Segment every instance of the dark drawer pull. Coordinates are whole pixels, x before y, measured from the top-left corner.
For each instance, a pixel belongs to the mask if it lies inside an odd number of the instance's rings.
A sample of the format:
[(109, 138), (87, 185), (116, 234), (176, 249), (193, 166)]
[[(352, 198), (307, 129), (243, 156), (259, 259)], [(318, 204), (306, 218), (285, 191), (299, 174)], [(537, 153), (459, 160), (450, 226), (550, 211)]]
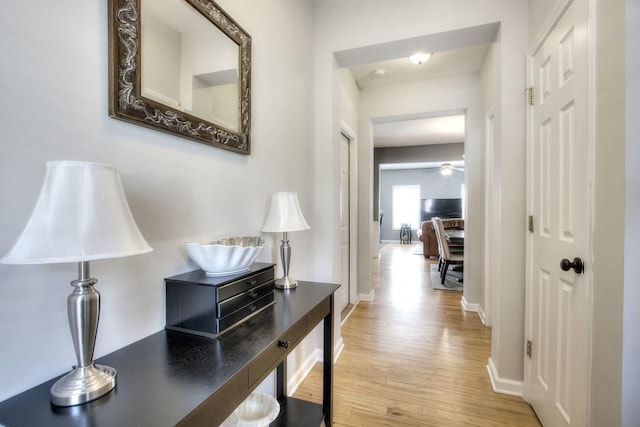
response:
[(253, 280), (245, 282), (247, 285), (253, 285), (257, 283), (257, 280)]
[(250, 306), (246, 309), (250, 312), (254, 312), (257, 308), (257, 306), (255, 305), (251, 305), (253, 306)]
[(290, 344), (290, 341), (278, 341), (278, 347), (285, 348), (285, 349), (289, 348)]
[(249, 298), (254, 299), (259, 295), (259, 293), (254, 291), (255, 292), (253, 292), (249, 294), (248, 295)]

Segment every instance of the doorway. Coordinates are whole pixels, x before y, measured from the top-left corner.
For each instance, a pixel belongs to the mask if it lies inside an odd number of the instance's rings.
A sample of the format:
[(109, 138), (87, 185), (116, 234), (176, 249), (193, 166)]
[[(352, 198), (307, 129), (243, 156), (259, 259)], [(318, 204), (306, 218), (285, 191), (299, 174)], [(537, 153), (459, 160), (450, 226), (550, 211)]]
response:
[(337, 292), (337, 309), (342, 315), (342, 321), (344, 321), (357, 302), (357, 272), (356, 263), (357, 215), (356, 197), (357, 191), (355, 153), (356, 138), (355, 133), (343, 122), (340, 137), (340, 234), (341, 252), (340, 256), (341, 262), (341, 287)]

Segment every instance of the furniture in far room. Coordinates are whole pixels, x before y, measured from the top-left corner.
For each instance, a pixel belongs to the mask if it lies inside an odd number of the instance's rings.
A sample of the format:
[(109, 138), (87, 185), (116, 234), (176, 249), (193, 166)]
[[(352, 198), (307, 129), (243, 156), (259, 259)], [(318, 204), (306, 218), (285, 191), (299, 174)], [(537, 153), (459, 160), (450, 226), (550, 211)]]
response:
[[(419, 231), (419, 240), (423, 242), (423, 254), (425, 258), (434, 257), (439, 257), (438, 244), (434, 228), (431, 220), (422, 221)], [(450, 218), (448, 219), (442, 219), (442, 223), (445, 230), (464, 230), (464, 220), (460, 218)]]
[(440, 270), (441, 284), (444, 284), (449, 265), (454, 264), (463, 264), (464, 256), (464, 252), (452, 252), (449, 246), (449, 242), (447, 241), (442, 219), (436, 217), (431, 219), (435, 230), (439, 249), (440, 259), (439, 264)]
[(445, 229), (445, 237), (450, 246), (464, 246), (464, 237), (465, 233), (463, 229)]
[(412, 232), (411, 228), (409, 224), (403, 224), (401, 225), (400, 234), (400, 244), (411, 244), (412, 242)]

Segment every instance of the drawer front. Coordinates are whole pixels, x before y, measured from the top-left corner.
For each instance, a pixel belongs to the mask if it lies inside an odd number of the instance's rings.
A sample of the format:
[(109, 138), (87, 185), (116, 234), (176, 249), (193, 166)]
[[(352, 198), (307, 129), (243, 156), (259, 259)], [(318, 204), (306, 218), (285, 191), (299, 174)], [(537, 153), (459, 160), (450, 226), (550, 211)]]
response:
[(265, 284), (258, 286), (247, 291), (218, 303), (216, 306), (217, 317), (220, 318), (224, 317), (234, 312), (239, 309), (248, 305), (258, 300), (274, 290), (275, 282), (271, 281)]
[(274, 292), (271, 292), (261, 298), (222, 318), (215, 320), (216, 328), (216, 333), (220, 333), (232, 326), (236, 323), (245, 319), (252, 314), (274, 303)]
[(308, 333), (307, 318), (305, 317), (284, 334), (253, 361), (249, 366), (248, 370), (249, 374), (248, 382), (249, 388), (257, 381), (262, 379), (277, 366), (277, 365), (304, 337)]
[(259, 273), (228, 284), (221, 286), (217, 288), (217, 301), (221, 302), (224, 300), (247, 291), (255, 287), (274, 279), (274, 269), (272, 267), (266, 271)]

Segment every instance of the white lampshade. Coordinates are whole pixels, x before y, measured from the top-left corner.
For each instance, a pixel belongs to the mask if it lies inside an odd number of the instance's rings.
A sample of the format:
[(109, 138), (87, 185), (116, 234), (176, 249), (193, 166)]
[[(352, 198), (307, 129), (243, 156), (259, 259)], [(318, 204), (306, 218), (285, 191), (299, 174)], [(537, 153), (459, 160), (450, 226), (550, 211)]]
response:
[(38, 200), (28, 223), (12, 249), (0, 261), (6, 264), (33, 264), (79, 262), (135, 255), (153, 251), (139, 230), (131, 213), (122, 187), (118, 171), (110, 166), (93, 163), (69, 161), (55, 161), (47, 163), (46, 177)]
[(262, 229), (263, 232), (285, 232), (305, 230), (310, 228), (305, 220), (300, 208), (296, 192), (279, 192), (273, 194), (269, 215)]

